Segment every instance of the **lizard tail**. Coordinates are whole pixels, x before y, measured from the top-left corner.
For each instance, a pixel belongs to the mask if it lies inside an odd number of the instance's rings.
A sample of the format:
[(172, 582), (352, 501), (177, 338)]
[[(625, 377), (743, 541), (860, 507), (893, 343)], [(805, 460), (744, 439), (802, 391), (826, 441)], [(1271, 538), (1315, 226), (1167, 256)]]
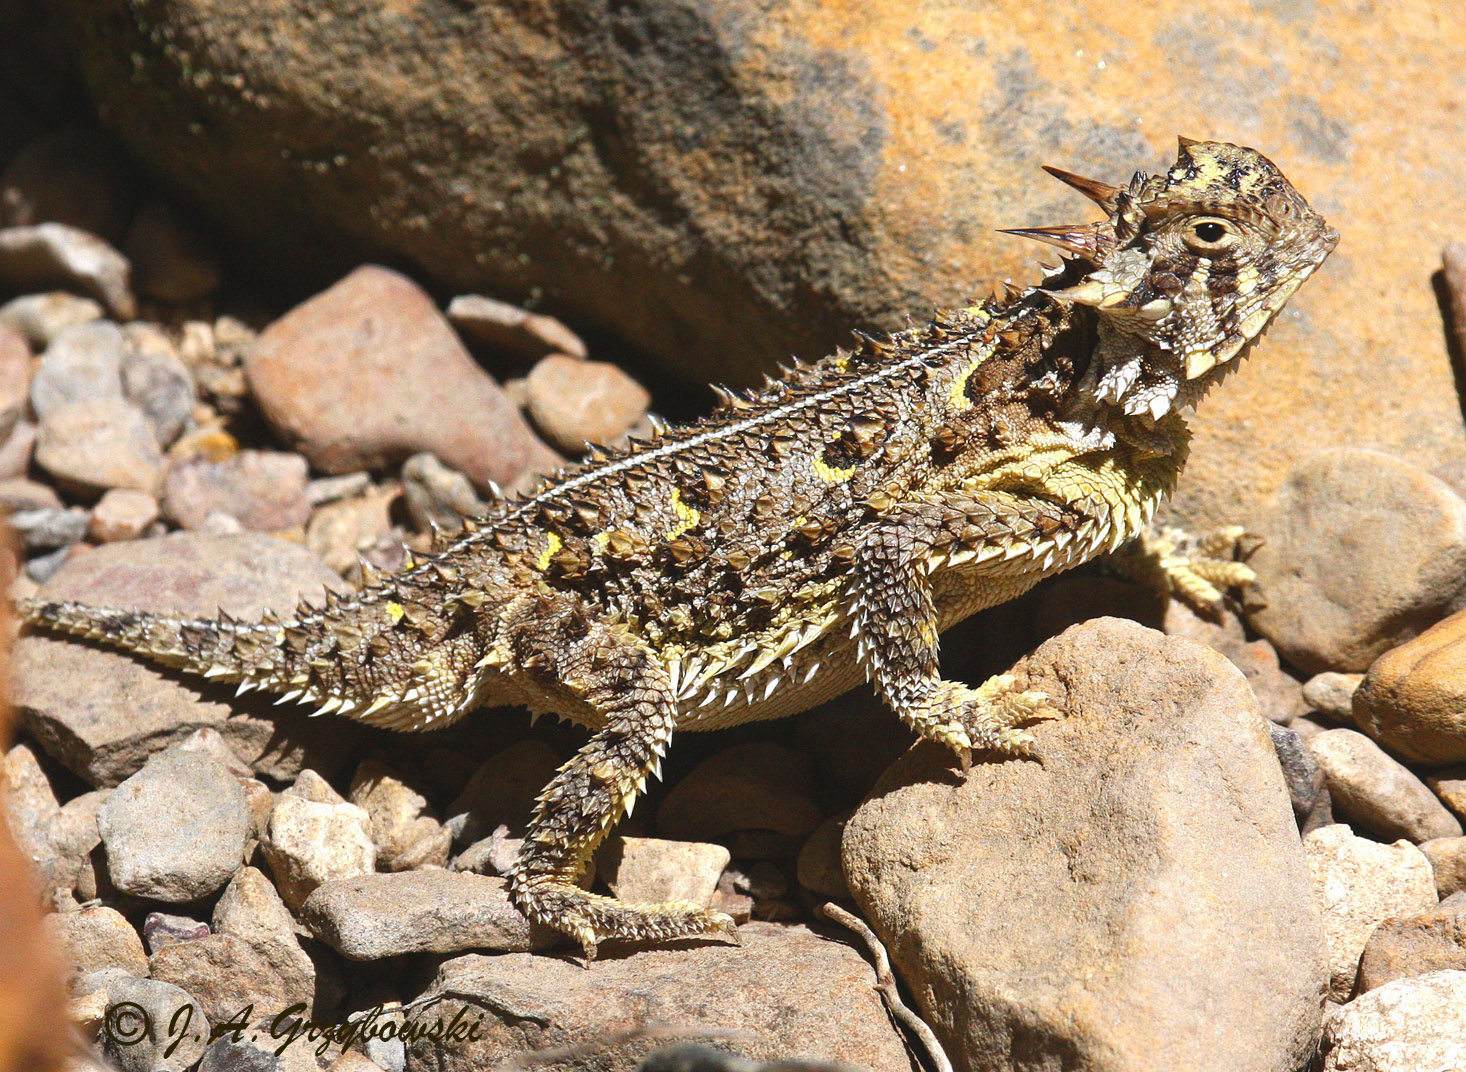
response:
[(286, 636), (285, 625), (269, 619), (259, 622), (236, 621), (221, 611), (217, 618), (184, 618), (136, 610), (92, 606), (73, 602), (23, 598), (15, 603), (16, 616), (28, 624), (42, 629), (88, 639), (108, 647), (213, 679), (238, 682), (248, 679), (269, 688), (273, 670), (280, 669)]

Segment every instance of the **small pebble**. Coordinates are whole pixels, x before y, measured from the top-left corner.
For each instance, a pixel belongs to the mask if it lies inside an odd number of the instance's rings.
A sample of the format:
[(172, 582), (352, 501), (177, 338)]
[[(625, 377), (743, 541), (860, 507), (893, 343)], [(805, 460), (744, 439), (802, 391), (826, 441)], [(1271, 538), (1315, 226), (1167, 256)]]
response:
[(634, 837), (620, 837), (612, 839), (597, 861), (599, 873), (617, 898), (628, 903), (648, 903), (685, 902), (707, 907), (711, 903), (719, 878), (730, 859), (729, 851), (721, 845)]
[(1466, 765), (1449, 766), (1426, 776), (1426, 785), (1459, 817), (1466, 821)]
[(276, 801), (261, 846), (285, 903), (297, 911), (316, 887), (327, 881), (370, 874), (374, 871), (376, 856), (370, 817), (362, 808), (346, 802), (312, 771), (306, 770)]
[(311, 515), (306, 493), (308, 466), (304, 458), (294, 453), (255, 451), (243, 451), (224, 462), (214, 462), (202, 459), (169, 465), (163, 482), (162, 509), (165, 516), (180, 527), (188, 530), (203, 529), (211, 514), (225, 514), (237, 520), (246, 531), (276, 532), (303, 526)]
[(163, 460), (153, 428), (141, 411), (119, 397), (92, 402), (77, 402), (64, 405), (44, 418), (39, 425), (34, 456), (36, 464), (54, 477), (60, 486), (82, 496), (95, 497), (114, 487), (153, 492), (158, 486)]
[(313, 508), (329, 503), (354, 498), (364, 493), (371, 485), (370, 473), (364, 472), (355, 472), (337, 476), (317, 478), (309, 482), (306, 489), (306, 498)]
[(432, 532), (435, 528), (445, 531), (456, 531), (462, 528), (463, 518), (481, 516), (485, 511), (485, 504), (477, 495), (467, 477), (445, 466), (431, 453), (420, 453), (408, 459), (402, 466), (403, 498), (414, 527), (418, 532)]
[(21, 538), (25, 547), (32, 550), (38, 550), (70, 547), (86, 538), (91, 520), (89, 512), (81, 507), (49, 508), (28, 510), (12, 513), (7, 520)]
[(150, 953), (156, 953), (167, 946), (208, 936), (211, 932), (209, 924), (189, 917), (154, 911), (145, 916), (143, 927), (143, 937)]
[(1366, 736), (1350, 729), (1336, 729), (1317, 735), (1308, 744), (1326, 779), (1335, 812), (1359, 828), (1388, 842), (1401, 838), (1414, 842), (1463, 834), (1461, 823), (1445, 809), (1423, 782)]
[(1345, 673), (1326, 671), (1312, 677), (1303, 686), (1303, 698), (1313, 710), (1337, 722), (1348, 725), (1353, 725), (1353, 697), (1364, 675), (1357, 673)]
[(54, 913), (46, 917), (47, 930), (60, 949), (73, 980), (92, 972), (117, 969), (136, 975), (147, 975), (147, 958), (142, 941), (133, 927), (121, 913), (110, 907), (92, 906), (69, 912)]
[(192, 376), (169, 338), (158, 328), (150, 324), (129, 324), (123, 330), (127, 345), (122, 358), (122, 382), (125, 396), (146, 415), (155, 428), (160, 445), (166, 447), (179, 438), (191, 419), (197, 402), (197, 394)]
[(98, 321), (66, 329), (43, 352), (30, 387), (30, 401), (35, 414), (42, 420), (69, 403), (108, 401), (123, 398), (122, 364), (128, 341), (120, 328), (109, 321)]
[(578, 336), (555, 318), (529, 312), (513, 305), (478, 295), (461, 295), (451, 300), (446, 312), (447, 319), (468, 340), (503, 354), (533, 361), (552, 353), (561, 353), (581, 360), (587, 356), (586, 346)]
[(68, 289), (98, 300), (111, 316), (122, 321), (132, 320), (137, 314), (136, 300), (131, 289), (131, 266), (125, 257), (103, 240), (85, 231), (60, 223), (43, 223), (38, 225), (0, 229), (0, 285), (22, 292)]
[(1418, 847), (1426, 856), (1433, 868), (1438, 896), (1443, 899), (1466, 891), (1466, 836), (1431, 839), (1421, 843)]
[(526, 411), (551, 444), (565, 453), (578, 457), (585, 452), (587, 444), (607, 444), (628, 430), (644, 417), (650, 400), (650, 394), (617, 366), (604, 362), (584, 361), (553, 353), (539, 361), (526, 378)]
[(114, 488), (104, 493), (92, 511), (88, 533), (90, 538), (100, 544), (137, 539), (147, 533), (161, 515), (157, 498), (146, 492), (132, 489)]
[(1370, 934), (1381, 921), (1394, 916), (1409, 915), (1427, 910), (1438, 902), (1430, 862), (1416, 847), (1403, 840), (1387, 846), (1355, 836), (1346, 825), (1338, 824), (1311, 831), (1303, 840), (1316, 903), (1322, 915), (1330, 977), (1329, 996), (1340, 1002), (1348, 1000), (1354, 989), (1359, 959)]
[(0, 320), (21, 334), (36, 352), (44, 351), (65, 329), (98, 321), (105, 315), (99, 302), (64, 291), (52, 291), (20, 296), (0, 305)]

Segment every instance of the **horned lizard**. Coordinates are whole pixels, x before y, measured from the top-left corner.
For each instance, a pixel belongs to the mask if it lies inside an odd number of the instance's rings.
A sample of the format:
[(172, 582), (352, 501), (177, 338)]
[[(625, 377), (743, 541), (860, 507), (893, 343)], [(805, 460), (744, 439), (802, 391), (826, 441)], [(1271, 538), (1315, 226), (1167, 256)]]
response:
[[(372, 724), (412, 731), (445, 725), (479, 706), (513, 704), (570, 717), (594, 733), (543, 789), (511, 877), (511, 897), (524, 913), (579, 940), (590, 959), (603, 939), (657, 940), (731, 932), (729, 917), (691, 904), (631, 905), (581, 889), (591, 854), (643, 789), (678, 730), (706, 730), (797, 713), (869, 679), (887, 704), (921, 735), (967, 756), (973, 748), (1027, 755), (1030, 725), (1057, 712), (1003, 674), (974, 687), (940, 676), (937, 636), (958, 620), (1023, 593), (1041, 579), (1141, 538), (1183, 468), (1189, 439), (1186, 412), (1229, 374), (1292, 293), (1327, 257), (1338, 237), (1269, 160), (1250, 148), (1184, 139), (1169, 171), (1116, 186), (1047, 168), (1105, 211), (1098, 223), (1013, 231), (1060, 248), (1062, 261), (1037, 285), (972, 305), (792, 370), (759, 392), (726, 392), (712, 417), (588, 459), (525, 496), (508, 499), (405, 571), (281, 620), (186, 619), (37, 599), (19, 603), (24, 619), (246, 689), (260, 689)], [(1170, 538), (1142, 548), (1174, 590), (1207, 599), (1249, 575), (1216, 540), (1179, 554)]]

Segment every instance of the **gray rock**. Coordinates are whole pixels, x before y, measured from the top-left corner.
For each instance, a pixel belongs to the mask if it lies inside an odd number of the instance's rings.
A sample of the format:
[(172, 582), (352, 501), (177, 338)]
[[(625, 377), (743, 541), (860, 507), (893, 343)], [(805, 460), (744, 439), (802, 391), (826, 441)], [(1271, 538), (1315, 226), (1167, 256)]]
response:
[(45, 917), (45, 927), (51, 938), (58, 946), (73, 982), (90, 973), (115, 969), (136, 976), (147, 976), (148, 962), (142, 941), (137, 932), (121, 913), (110, 907), (92, 906), (68, 912), (53, 913)]
[(269, 532), (290, 529), (304, 525), (311, 515), (306, 495), (308, 464), (299, 454), (281, 452), (243, 451), (220, 463), (201, 458), (170, 466), (163, 481), (162, 510), (168, 519), (184, 529), (204, 529), (211, 515), (222, 513), (236, 519), (245, 530)]
[(36, 464), (53, 476), (60, 485), (82, 496), (96, 497), (111, 488), (128, 488), (150, 492), (157, 488), (163, 459), (152, 427), (143, 413), (122, 398), (110, 398), (97, 401), (78, 401), (65, 404), (44, 417), (39, 424), (34, 456)]
[(843, 867), (860, 912), (887, 942), (896, 968), (936, 1031), (967, 1068), (1005, 1067), (1017, 1051), (1034, 1063), (1096, 1068), (1293, 1069), (1305, 1059), (1316, 1038), (1324, 988), (1323, 938), (1282, 777), (1256, 704), (1241, 673), (1218, 653), (1185, 638), (1167, 637), (1129, 621), (1104, 617), (1066, 631), (1013, 668), (1021, 686), (1046, 692), (1067, 715), (1034, 731), (1043, 763), (992, 760), (955, 775), (953, 757), (936, 745), (920, 744), (890, 768), (844, 827)]
[(154, 201), (143, 206), (134, 219), (123, 242), (123, 247), (133, 266), (136, 289), (143, 296), (167, 303), (187, 303), (207, 297), (217, 290), (221, 281), (218, 261), (199, 234), (186, 224), (164, 202)]
[(427, 294), (405, 277), (381, 267), (362, 266), (331, 288), (299, 306), (266, 328), (248, 351), (245, 368), (252, 395), (279, 437), (327, 474), (381, 468), (426, 450), (485, 488), (493, 480), (506, 487), (554, 466), (558, 459), (536, 439), (494, 381), (475, 364)]
[(377, 852), (371, 836), (371, 819), (362, 808), (346, 802), (325, 787), (331, 796), (326, 798), (315, 788), (326, 784), (307, 769), (294, 786), (282, 793), (271, 813), (261, 846), (284, 902), (297, 911), (319, 884), (334, 879), (345, 879), (372, 874)]
[(408, 1046), (407, 1072), (470, 1072), (544, 1048), (585, 1047), (575, 1060), (586, 1068), (631, 1072), (643, 1056), (666, 1043), (651, 1036), (626, 1040), (620, 1035), (628, 1025), (653, 1023), (730, 1033), (716, 1046), (753, 1060), (771, 1060), (796, 1054), (817, 1062), (844, 1063), (881, 1072), (907, 1072), (915, 1067), (871, 986), (871, 970), (855, 947), (799, 927), (756, 923), (741, 928), (742, 949), (714, 943), (679, 949), (645, 949), (630, 957), (606, 958), (587, 971), (569, 960), (518, 953), (490, 956), (468, 955), (444, 962), (423, 997), (445, 996), (431, 1008), (447, 1022), (459, 1013), (481, 1024), (477, 1038), (452, 1047), (417, 1041)]
[(1337, 722), (1348, 724), (1353, 723), (1353, 696), (1363, 678), (1363, 674), (1326, 671), (1313, 676), (1303, 685), (1303, 698), (1312, 709)]
[(1308, 744), (1325, 776), (1336, 813), (1357, 828), (1386, 841), (1402, 838), (1417, 843), (1434, 838), (1460, 836), (1463, 832), (1461, 823), (1445, 809), (1423, 782), (1366, 736), (1350, 729), (1335, 729), (1316, 735)]
[(721, 874), (731, 859), (728, 849), (721, 845), (634, 837), (614, 837), (597, 857), (597, 869), (616, 897), (624, 902), (656, 904), (672, 902), (693, 903), (703, 908), (710, 905)]
[[(314, 719), (255, 695), (234, 699), (231, 691), (187, 682), (135, 659), (78, 642), (36, 634), (20, 638), (14, 652), (14, 697), (24, 729), (54, 757), (92, 785), (115, 785), (141, 767), (149, 755), (206, 726), (216, 728), (258, 772), (281, 779), (293, 778), (306, 759), (328, 771), (344, 757), (347, 726), (338, 720)], [(106, 545), (70, 562), (40, 590), (42, 597), (192, 615), (214, 615), (219, 607), (238, 617), (253, 618), (267, 608), (292, 614), (300, 597), (318, 599), (324, 585), (339, 585), (341, 580), (297, 544), (256, 534), (222, 538), (183, 534), (154, 539)]]
[(192, 417), (197, 398), (194, 380), (168, 336), (152, 324), (130, 324), (123, 329), (127, 342), (122, 361), (121, 372), (124, 394), (149, 420), (156, 432), (160, 445), (165, 447), (177, 440)]
[(1383, 919), (1426, 911), (1437, 903), (1431, 865), (1421, 852), (1404, 840), (1387, 846), (1355, 836), (1346, 825), (1338, 824), (1312, 831), (1303, 840), (1313, 887), (1313, 898), (1322, 914), (1330, 969), (1329, 996), (1337, 1001), (1347, 1001), (1354, 988), (1359, 960), (1369, 935)]
[(107, 979), (106, 992), (109, 1008), (109, 1030), (102, 1035), (102, 1052), (123, 1072), (183, 1072), (198, 1062), (208, 1042), (210, 1025), (199, 1003), (189, 994), (175, 985), (160, 980), (119, 976)]
[(131, 289), (131, 267), (127, 259), (106, 242), (92, 234), (64, 224), (43, 223), (35, 225), (0, 229), (0, 285), (23, 292), (69, 289), (99, 301), (110, 315), (120, 320), (131, 320), (137, 315), (136, 300)]
[(272, 1049), (266, 1050), (246, 1036), (238, 1041), (226, 1034), (210, 1045), (198, 1065), (197, 1072), (283, 1072), (284, 1066), (283, 1056), (272, 1052), (278, 1043), (270, 1043)]
[(1342, 448), (1317, 453), (1297, 463), (1280, 491), (1270, 518), (1260, 526), (1268, 538), (1250, 559), (1268, 605), (1251, 610), (1249, 623), (1274, 643), (1287, 661), (1309, 675), (1327, 670), (1363, 672), (1377, 656), (1411, 638), (1462, 604), (1466, 570), (1466, 503), (1443, 482), (1403, 460), (1374, 451)]
[(557, 319), (528, 311), (508, 303), (473, 294), (454, 297), (446, 310), (446, 317), (466, 339), (496, 353), (528, 361), (535, 361), (549, 354), (558, 353), (582, 359), (587, 356), (586, 346), (578, 336)]
[(19, 332), (37, 352), (44, 350), (66, 329), (100, 320), (105, 315), (101, 305), (94, 300), (62, 291), (23, 295), (0, 305), (0, 321)]
[(429, 869), (414, 872), (365, 874), (322, 882), (304, 902), (300, 915), (315, 936), (351, 960), (371, 960), (417, 952), (443, 953), (477, 949), (517, 952), (549, 948), (560, 940), (558, 933), (529, 922), (509, 902), (505, 880), (475, 874)]
[(1323, 772), (1304, 743), (1303, 738), (1289, 727), (1274, 726), (1270, 726), (1274, 747), (1287, 783), (1293, 812), (1301, 834), (1334, 823), (1331, 799)]
[(97, 402), (123, 397), (122, 360), (127, 348), (126, 338), (120, 328), (109, 321), (96, 321), (64, 329), (44, 351), (31, 384), (30, 399), (34, 412), (42, 420), (70, 402)]
[(252, 867), (244, 867), (235, 875), (215, 905), (212, 923), (215, 932), (237, 938), (250, 944), (267, 962), (270, 974), (280, 982), (289, 1004), (305, 1002), (308, 1014), (314, 1005), (316, 985), (316, 967), (299, 943), (291, 915), (274, 887), (262, 872)]
[(1466, 1067), (1466, 971), (1447, 970), (1387, 984), (1349, 1003), (1330, 1018), (1324, 1035), (1322, 1072), (1423, 1072)]
[(1399, 979), (1415, 977), (1439, 970), (1466, 970), (1466, 896), (1453, 898), (1421, 913), (1386, 919), (1370, 934), (1361, 957), (1355, 993), (1362, 994)]
[(250, 822), (243, 790), (229, 771), (211, 757), (195, 752), (168, 750), (153, 756), (140, 771), (117, 786), (97, 815), (111, 882), (120, 890), (143, 898), (179, 903), (195, 900), (221, 889), (241, 866)]
[(485, 504), (474, 491), (471, 483), (465, 476), (443, 465), (431, 453), (421, 453), (408, 458), (402, 467), (403, 497), (414, 527), (421, 532), (429, 532), (436, 528), (448, 531), (460, 530), (464, 518), (481, 516), (485, 511)]
[(13, 513), (7, 519), (27, 549), (39, 550), (69, 547), (83, 540), (88, 532), (91, 520), (89, 511), (79, 507), (70, 508), (30, 510)]

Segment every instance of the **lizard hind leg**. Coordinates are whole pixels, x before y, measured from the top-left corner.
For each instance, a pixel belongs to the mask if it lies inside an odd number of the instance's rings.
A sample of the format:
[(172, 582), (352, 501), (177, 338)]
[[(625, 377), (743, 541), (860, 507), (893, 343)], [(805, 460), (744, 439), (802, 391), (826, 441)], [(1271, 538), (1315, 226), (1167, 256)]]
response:
[(631, 904), (585, 891), (580, 884), (596, 849), (616, 822), (628, 811), (650, 775), (656, 771), (675, 727), (675, 706), (670, 679), (664, 667), (637, 643), (605, 626), (593, 624), (578, 638), (567, 640), (576, 630), (552, 630), (545, 622), (531, 644), (541, 653), (540, 672), (592, 705), (604, 722), (592, 738), (560, 769), (541, 794), (510, 878), (510, 893), (515, 904), (527, 917), (566, 933), (582, 945), (587, 962), (594, 959), (599, 941), (607, 939), (658, 940), (698, 936), (737, 936), (730, 916), (689, 903)]

